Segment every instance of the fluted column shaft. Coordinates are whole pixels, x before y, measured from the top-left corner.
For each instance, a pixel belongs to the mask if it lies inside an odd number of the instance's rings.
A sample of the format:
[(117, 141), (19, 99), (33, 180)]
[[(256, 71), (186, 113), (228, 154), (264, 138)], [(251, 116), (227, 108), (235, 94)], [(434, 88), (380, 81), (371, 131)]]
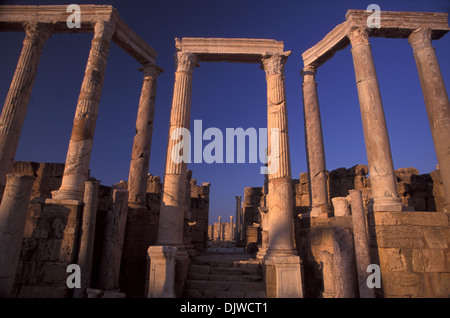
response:
[[(172, 151), (177, 148), (182, 136), (175, 140), (172, 140), (172, 133), (175, 129), (184, 128), (189, 129), (192, 88), (192, 78), (193, 70), (197, 63), (196, 55), (190, 53), (178, 52), (175, 56), (176, 68), (174, 89), (171, 112), (165, 172), (164, 183), (164, 187), (159, 220), (159, 227), (157, 245), (174, 245), (179, 246), (183, 245), (183, 236), (185, 204), (187, 162), (177, 162), (173, 160)], [(187, 146), (182, 151), (187, 151)]]
[(155, 108), (156, 88), (156, 79), (163, 70), (155, 65), (149, 63), (142, 66), (142, 70), (144, 74), (144, 78), (141, 93), (136, 122), (136, 133), (134, 137), (128, 182), (129, 202), (139, 205), (144, 205), (146, 201), (146, 190), (147, 186), (148, 170), (150, 159), (153, 125)]
[(14, 160), (26, 114), (28, 105), (32, 91), (43, 47), (46, 41), (51, 35), (51, 30), (45, 25), (37, 22), (24, 25), (25, 33), (22, 50), (17, 65), (3, 108), (0, 118), (0, 194), (2, 193), (6, 183), (6, 175), (11, 172)]
[(83, 200), (84, 184), (88, 176), (90, 159), (93, 143), (94, 132), (97, 119), (99, 105), (101, 96), (109, 49), (112, 36), (115, 30), (115, 22), (108, 22), (100, 21), (95, 24), (94, 35), (83, 81), (76, 109), (71, 137), (69, 144), (61, 188), (53, 193), (53, 199), (64, 199)]
[[(269, 56), (262, 58), (262, 65), (266, 74), (267, 89), (268, 115), (267, 130), (268, 128), (268, 153), (269, 157), (268, 168), (268, 183), (269, 229), (269, 248), (268, 252), (274, 254), (294, 254), (293, 215), (293, 204), (289, 147), (287, 113), (285, 87), (284, 67), (289, 55), (288, 53)], [(278, 138), (271, 138), (274, 132)]]
[(350, 29), (348, 34), (352, 47), (352, 53), (363, 127), (371, 184), (372, 192), (374, 199), (374, 211), (401, 211), (401, 201), (398, 197), (396, 186), (396, 182), (386, 122), (375, 68), (369, 42), (368, 30), (364, 27)]
[(450, 212), (450, 104), (448, 96), (434, 48), (431, 44), (431, 30), (420, 28), (411, 33), (408, 40), (413, 49), (414, 57), (416, 62), (430, 125), (440, 172), (445, 192), (446, 198), (444, 209), (445, 212)]
[(313, 66), (307, 66), (302, 70), (303, 82), (303, 101), (304, 121), (307, 157), (308, 161), (308, 167), (310, 186), (311, 208), (311, 216), (327, 216), (331, 211), (331, 206), (329, 200), (328, 193), (327, 176), (321, 119), (317, 91), (317, 84), (315, 80), (316, 68)]

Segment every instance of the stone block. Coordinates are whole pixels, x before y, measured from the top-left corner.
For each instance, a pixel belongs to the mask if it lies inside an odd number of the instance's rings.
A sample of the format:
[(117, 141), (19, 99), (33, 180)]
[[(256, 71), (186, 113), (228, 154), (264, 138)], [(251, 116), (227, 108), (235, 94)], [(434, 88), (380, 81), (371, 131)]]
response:
[(384, 288), (384, 292), (386, 297), (417, 297), (423, 285), (423, 274), (410, 272), (396, 272), (382, 271), (382, 285)]
[(421, 248), (425, 247), (423, 231), (420, 227), (414, 226), (404, 225), (406, 226), (376, 226), (375, 230), (377, 242), (378, 247), (385, 247), (408, 248)]
[(448, 258), (446, 251), (442, 249), (414, 249), (412, 255), (412, 267), (415, 272), (450, 272), (450, 268)]
[(448, 239), (447, 235), (449, 231), (449, 229), (448, 228), (440, 227), (424, 227), (423, 230), (425, 241), (428, 247), (428, 248), (435, 249), (437, 248), (442, 249), (446, 249), (448, 246)]
[(379, 248), (378, 253), (380, 261), (381, 270), (384, 271), (396, 272), (403, 271), (408, 271), (408, 265), (407, 258), (405, 254), (405, 249), (397, 248)]

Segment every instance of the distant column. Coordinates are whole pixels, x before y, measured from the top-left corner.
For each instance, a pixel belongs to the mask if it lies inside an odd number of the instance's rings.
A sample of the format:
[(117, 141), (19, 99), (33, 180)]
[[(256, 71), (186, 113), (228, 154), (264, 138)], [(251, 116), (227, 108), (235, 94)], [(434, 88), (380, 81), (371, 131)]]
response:
[(26, 114), (28, 105), (36, 75), (43, 47), (45, 42), (51, 35), (51, 31), (46, 25), (39, 23), (29, 23), (24, 26), (26, 35), (24, 40), (22, 49), (12, 81), (6, 98), (0, 118), (0, 198), (6, 183), (6, 175), (11, 172), (22, 129)]
[(221, 218), (223, 217), (219, 216), (218, 219), (218, 241), (222, 241), (222, 227)]
[(306, 148), (308, 163), (308, 170), (310, 183), (311, 203), (311, 217), (324, 216), (331, 214), (331, 207), (328, 196), (327, 174), (321, 121), (317, 90), (317, 84), (315, 80), (316, 68), (311, 65), (304, 67), (302, 72), (303, 80), (303, 99), (304, 121), (306, 144)]
[(444, 207), (444, 212), (450, 212), (450, 104), (446, 89), (434, 48), (431, 44), (431, 30), (420, 28), (411, 33), (408, 40), (413, 49), (414, 56), (418, 71), (430, 125), (440, 172), (445, 192), (446, 201)]
[(234, 216), (230, 215), (230, 240), (231, 242), (234, 238), (234, 234), (232, 233), (234, 233), (233, 222), (233, 217)]
[(240, 213), (241, 203), (241, 196), (235, 196), (236, 200), (236, 219), (235, 236), (236, 242), (238, 245), (240, 241), (241, 223)]
[(348, 34), (352, 47), (352, 53), (356, 80), (362, 119), (368, 163), (371, 183), (372, 192), (374, 199), (373, 211), (402, 211), (401, 199), (397, 195), (396, 182), (387, 128), (376, 72), (369, 42), (369, 37), (367, 27), (358, 27), (350, 29)]
[(15, 279), (16, 272), (19, 260), (26, 220), (28, 215), (28, 209), (33, 185), (35, 178), (34, 176), (13, 174), (7, 174), (7, 181), (0, 207), (0, 297), (11, 297), (11, 293)]
[(111, 39), (115, 31), (115, 23), (100, 21), (95, 24), (94, 35), (88, 59), (85, 73), (76, 109), (72, 132), (67, 154), (62, 182), (60, 189), (52, 193), (54, 199), (63, 199), (78, 200), (83, 200), (84, 184), (87, 179), (89, 171), (89, 166), (98, 111), (103, 85), (103, 81), (106, 69), (107, 60)]
[(146, 192), (151, 149), (153, 126), (155, 108), (156, 86), (156, 79), (163, 70), (152, 63), (148, 63), (143, 65), (141, 69), (144, 73), (144, 77), (139, 104), (136, 122), (136, 133), (134, 137), (128, 182), (129, 200), (130, 203), (138, 206), (144, 206), (146, 201)]
[[(190, 112), (192, 89), (192, 77), (194, 68), (197, 63), (197, 59), (194, 54), (182, 52), (178, 52), (175, 56), (176, 68), (174, 89), (171, 112), (169, 130), (164, 182), (164, 187), (160, 213), (157, 245), (166, 245), (183, 246), (183, 236), (185, 205), (186, 175), (187, 169), (187, 163), (182, 160), (179, 162), (174, 161), (172, 154), (183, 156), (179, 151), (177, 152), (182, 136), (177, 134), (173, 137), (179, 136), (176, 140), (171, 139), (172, 133), (177, 129), (189, 129), (190, 123)], [(182, 151), (187, 151), (187, 146)]]

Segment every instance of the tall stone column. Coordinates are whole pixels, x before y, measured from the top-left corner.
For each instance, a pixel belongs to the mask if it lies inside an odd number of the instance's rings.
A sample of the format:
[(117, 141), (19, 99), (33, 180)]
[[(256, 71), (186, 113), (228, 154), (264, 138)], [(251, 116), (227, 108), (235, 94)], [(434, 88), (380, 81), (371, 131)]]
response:
[[(289, 53), (283, 55), (275, 55), (263, 58), (262, 62), (266, 75), (267, 86), (268, 116), (268, 151), (269, 155), (268, 170), (268, 196), (270, 233), (269, 236), (269, 253), (294, 254), (293, 213), (293, 202), (291, 178), (291, 171), (289, 149), (287, 112), (286, 106), (284, 68)], [(273, 138), (272, 133), (276, 133), (278, 138)]]
[(90, 286), (93, 254), (94, 246), (95, 232), (98, 200), (98, 192), (100, 181), (93, 179), (95, 180), (89, 180), (85, 182), (84, 204), (83, 211), (81, 235), (78, 257), (78, 265), (80, 266), (81, 276), (81, 288), (76, 288), (74, 291), (74, 298), (85, 298), (87, 295), (87, 290)]
[(267, 88), (268, 114), (268, 172), (268, 231), (269, 241), (268, 252), (264, 258), (266, 274), (271, 272), (276, 274), (271, 276), (274, 281), (266, 281), (267, 286), (274, 286), (274, 291), (268, 292), (278, 298), (292, 298), (303, 297), (303, 290), (301, 274), (301, 265), (300, 258), (296, 253), (294, 235), (293, 201), (289, 147), (287, 113), (285, 87), (284, 67), (290, 52), (262, 57), (262, 65), (266, 75)]
[(235, 235), (236, 245), (239, 245), (240, 243), (241, 222), (240, 212), (241, 204), (241, 196), (235, 196), (236, 200), (236, 220)]
[(230, 215), (230, 235), (229, 239), (231, 242), (234, 238), (234, 236), (233, 232), (234, 234), (233, 221), (233, 217), (234, 216)]
[(24, 25), (25, 33), (26, 33), (22, 49), (12, 81), (6, 98), (0, 118), (0, 198), (6, 183), (6, 175), (11, 172), (14, 160), (26, 114), (41, 55), (44, 44), (51, 35), (51, 31), (46, 25), (35, 22)]
[(141, 69), (144, 73), (144, 77), (139, 104), (136, 122), (136, 132), (134, 139), (130, 167), (128, 183), (129, 199), (129, 203), (138, 207), (144, 206), (146, 201), (146, 193), (151, 147), (155, 107), (156, 87), (156, 79), (163, 70), (152, 63), (148, 63), (143, 65)]
[[(174, 89), (170, 121), (164, 183), (164, 187), (159, 222), (159, 227), (157, 245), (164, 245), (183, 246), (183, 240), (184, 215), (185, 207), (185, 198), (187, 163), (183, 161), (177, 162), (173, 160), (172, 152), (177, 149), (182, 138), (182, 135), (173, 141), (171, 137), (174, 130), (181, 128), (189, 129), (190, 119), (190, 112), (192, 88), (192, 80), (193, 70), (197, 63), (197, 59), (194, 54), (182, 52), (178, 52), (175, 56), (176, 68)], [(182, 151), (187, 151), (187, 146)]]
[(331, 206), (329, 201), (327, 180), (328, 178), (326, 167), (322, 128), (317, 90), (317, 84), (315, 81), (316, 67), (309, 65), (302, 70), (303, 84), (303, 100), (304, 122), (306, 142), (306, 148), (308, 163), (308, 170), (310, 183), (311, 205), (311, 217), (324, 216), (331, 214)]
[(222, 237), (223, 233), (222, 228), (222, 224), (221, 220), (222, 218), (220, 215), (218, 218), (218, 240), (219, 242), (222, 241)]
[(83, 200), (84, 183), (87, 179), (89, 170), (89, 166), (93, 142), (94, 133), (102, 90), (108, 55), (111, 39), (115, 30), (115, 22), (108, 22), (100, 21), (95, 24), (94, 35), (83, 81), (76, 109), (72, 132), (67, 154), (62, 182), (60, 189), (52, 193), (54, 199)]
[(412, 47), (418, 71), (430, 125), (440, 172), (446, 196), (446, 202), (444, 206), (444, 212), (450, 212), (450, 104), (448, 96), (434, 48), (431, 44), (431, 30), (420, 28), (412, 32), (408, 39), (408, 41)]
[(396, 182), (387, 128), (376, 72), (369, 42), (369, 37), (367, 28), (363, 27), (349, 29), (348, 36), (352, 46), (352, 53), (363, 127), (371, 184), (372, 192), (374, 199), (373, 211), (402, 211), (401, 199), (397, 195)]
[(11, 293), (15, 280), (16, 270), (18, 265), (23, 238), (26, 220), (28, 215), (29, 209), (28, 209), (35, 176), (11, 174), (7, 174), (7, 181), (2, 201), (0, 207), (0, 297), (11, 297)]

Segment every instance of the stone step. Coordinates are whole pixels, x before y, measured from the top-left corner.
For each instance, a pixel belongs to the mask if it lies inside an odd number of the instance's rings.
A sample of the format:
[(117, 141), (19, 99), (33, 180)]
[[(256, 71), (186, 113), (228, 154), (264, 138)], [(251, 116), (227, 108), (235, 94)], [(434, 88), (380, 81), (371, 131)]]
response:
[(198, 280), (187, 280), (187, 290), (195, 289), (200, 290), (210, 290), (232, 292), (240, 292), (245, 293), (249, 291), (264, 292), (265, 290), (265, 284), (262, 282), (247, 282), (225, 281), (220, 281)]
[(258, 273), (257, 274), (249, 275), (235, 275), (213, 274), (209, 274), (197, 273), (189, 272), (188, 275), (188, 279), (194, 280), (198, 280), (221, 281), (229, 281), (252, 282), (257, 282), (262, 281), (262, 275)]
[(194, 273), (204, 274), (227, 275), (248, 275), (261, 273), (261, 269), (259, 265), (253, 266), (239, 266), (235, 267), (231, 266), (222, 267), (206, 265), (202, 264), (203, 265), (195, 264), (191, 264), (189, 268), (189, 272)]
[(184, 296), (186, 298), (245, 298), (252, 298), (250, 299), (259, 298), (266, 298), (265, 291), (257, 291), (253, 290), (247, 291), (220, 291), (212, 289), (206, 289), (202, 290), (196, 289), (187, 289)]

